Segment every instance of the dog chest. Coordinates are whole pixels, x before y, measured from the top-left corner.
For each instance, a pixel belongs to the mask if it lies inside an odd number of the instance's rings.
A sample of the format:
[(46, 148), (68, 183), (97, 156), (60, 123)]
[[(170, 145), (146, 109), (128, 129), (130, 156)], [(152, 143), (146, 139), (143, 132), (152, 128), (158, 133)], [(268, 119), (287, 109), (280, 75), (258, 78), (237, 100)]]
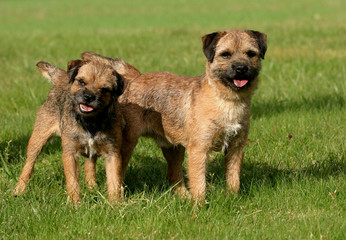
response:
[(80, 153), (85, 156), (90, 158), (101, 155), (105, 151), (108, 139), (107, 140), (105, 136), (100, 135), (90, 136), (92, 135), (87, 133), (74, 138), (77, 140), (79, 147)]
[(95, 144), (95, 140), (93, 138), (89, 138), (88, 141), (87, 145), (86, 146), (86, 154), (89, 155), (89, 159), (90, 158), (96, 154), (97, 152), (97, 150)]
[(228, 148), (233, 138), (239, 135), (239, 133), (245, 130), (249, 127), (249, 118), (250, 116), (248, 111), (248, 107), (241, 103), (233, 103), (231, 104), (219, 104), (218, 109), (218, 115), (217, 120), (214, 120), (213, 123), (214, 126), (211, 128), (214, 132), (213, 147), (216, 151), (222, 149), (223, 151)]

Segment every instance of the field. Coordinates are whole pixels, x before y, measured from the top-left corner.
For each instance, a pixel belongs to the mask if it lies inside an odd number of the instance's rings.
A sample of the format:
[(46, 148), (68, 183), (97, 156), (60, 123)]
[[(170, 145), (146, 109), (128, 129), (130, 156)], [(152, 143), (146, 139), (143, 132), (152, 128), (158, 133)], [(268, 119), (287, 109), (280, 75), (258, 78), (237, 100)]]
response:
[[(346, 2), (342, 0), (262, 1), (196, 1), (161, 1), (157, 0), (139, 1), (80, 1), (33, 1), (0, 1), (0, 239), (345, 239), (346, 226), (345, 161), (346, 145), (345, 136), (346, 110), (345, 106), (346, 88)], [(122, 204), (110, 205), (107, 200), (103, 159), (98, 160), (97, 179), (99, 186), (96, 190), (89, 190), (82, 179), (82, 202), (77, 208), (67, 202), (61, 154), (60, 138), (55, 138), (47, 145), (37, 161), (34, 174), (25, 194), (16, 198), (11, 194), (26, 158), (26, 145), (30, 136), (38, 107), (42, 104), (51, 86), (37, 70), (35, 64), (42, 59), (65, 69), (68, 61), (79, 58), (83, 51), (93, 51), (106, 56), (122, 58), (144, 72), (155, 71), (167, 71), (185, 75), (203, 75), (206, 60), (202, 52), (201, 36), (218, 30), (231, 28), (252, 29), (264, 32), (268, 35), (268, 49), (260, 77), (260, 85), (253, 98), (251, 128), (242, 171), (240, 195), (234, 197), (225, 195), (224, 159), (221, 153), (214, 153), (208, 165), (206, 204), (200, 207), (174, 196), (165, 178), (167, 166), (161, 152), (152, 140), (143, 138), (135, 150), (126, 175), (126, 199)]]

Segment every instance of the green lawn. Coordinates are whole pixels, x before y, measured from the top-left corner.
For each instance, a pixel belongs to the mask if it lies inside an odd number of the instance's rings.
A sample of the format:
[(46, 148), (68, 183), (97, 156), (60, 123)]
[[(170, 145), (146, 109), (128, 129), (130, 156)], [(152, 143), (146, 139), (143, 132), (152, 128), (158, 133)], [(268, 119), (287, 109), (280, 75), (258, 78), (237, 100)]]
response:
[[(262, 1), (253, 0), (243, 1), (161, 1), (157, 0), (139, 1), (71, 1), (16, 0), (0, 2), (0, 232), (0, 239), (237, 239), (346, 239), (345, 157), (346, 89), (346, 2), (342, 0)], [(35, 63), (44, 60), (65, 69), (68, 61), (79, 58), (81, 53), (88, 50), (112, 57), (120, 57), (143, 71), (167, 71), (187, 75), (199, 75), (204, 72), (205, 58), (202, 52), (201, 35), (228, 28), (252, 29), (264, 32), (268, 35), (268, 50), (263, 65), (259, 87), (253, 99), (250, 141), (246, 149), (239, 197), (225, 196), (224, 161), (220, 152), (214, 155), (208, 166), (207, 202), (202, 208), (183, 201), (172, 195), (165, 177), (167, 166), (160, 151), (151, 140), (142, 138), (134, 153), (125, 178), (127, 200), (114, 206), (108, 205), (103, 160), (98, 161), (97, 175), (98, 189), (90, 191), (82, 180), (82, 203), (76, 208), (67, 203), (59, 137), (55, 138), (44, 150), (38, 160), (33, 177), (25, 194), (17, 198), (11, 195), (25, 160), (26, 145), (30, 136), (38, 107), (42, 104), (51, 86), (36, 69)]]

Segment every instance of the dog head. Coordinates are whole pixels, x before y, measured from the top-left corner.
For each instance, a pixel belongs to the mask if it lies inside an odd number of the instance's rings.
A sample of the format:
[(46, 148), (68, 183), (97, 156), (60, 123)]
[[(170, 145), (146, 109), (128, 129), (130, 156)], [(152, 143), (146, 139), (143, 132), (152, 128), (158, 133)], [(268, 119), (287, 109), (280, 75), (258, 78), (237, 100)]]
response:
[(265, 34), (256, 31), (248, 30), (243, 31), (239, 30), (230, 30), (228, 31), (222, 31), (209, 34), (202, 37), (204, 53), (208, 61), (207, 64), (207, 73), (211, 79), (214, 79), (221, 82), (225, 86), (233, 91), (238, 92), (253, 90), (257, 87), (257, 77), (261, 68), (261, 58), (263, 60), (267, 49), (267, 38)]
[(76, 60), (68, 62), (68, 74), (69, 82), (71, 85), (70, 90), (73, 103), (74, 101), (74, 106), (77, 113), (83, 116), (94, 116), (107, 110), (112, 103), (114, 103), (123, 91), (123, 79), (112, 66), (101, 61), (93, 60), (87, 61)]

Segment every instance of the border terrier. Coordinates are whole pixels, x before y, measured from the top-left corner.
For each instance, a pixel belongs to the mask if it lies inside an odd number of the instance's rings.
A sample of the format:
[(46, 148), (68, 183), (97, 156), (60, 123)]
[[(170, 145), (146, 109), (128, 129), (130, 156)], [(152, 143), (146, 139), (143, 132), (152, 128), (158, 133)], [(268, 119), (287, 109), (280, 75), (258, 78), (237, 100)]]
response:
[(62, 155), (68, 195), (72, 202), (80, 202), (80, 194), (78, 160), (80, 154), (86, 157), (85, 168), (86, 181), (90, 187), (96, 186), (95, 175), (95, 165), (97, 157), (103, 155), (105, 159), (105, 165), (109, 198), (111, 203), (122, 198), (121, 190), (123, 179), (121, 152), (123, 120), (117, 99), (123, 90), (123, 78), (108, 64), (83, 59), (68, 62), (68, 72), (58, 68), (46, 62), (41, 62), (37, 64), (38, 69), (46, 78), (54, 83), (45, 102), (39, 109), (33, 131), (27, 147), (27, 159), (14, 191), (15, 195), (23, 193), (32, 174), (35, 162), (42, 149), (50, 137), (60, 134), (61, 138), (63, 151)]
[(165, 72), (142, 74), (129, 81), (119, 101), (125, 109), (139, 109), (136, 116), (125, 115), (126, 122), (131, 126), (125, 136), (127, 144), (124, 148), (123, 162), (125, 167), (140, 135), (155, 137), (168, 163), (168, 170), (167, 177), (171, 184), (176, 185), (176, 191), (186, 193), (183, 177), (182, 165), (186, 148), (188, 153), (187, 168), (191, 198), (200, 202), (204, 201), (206, 192), (206, 171), (207, 159), (211, 152), (223, 150), (225, 154), (226, 182), (231, 193), (235, 194), (239, 191), (240, 183), (240, 172), (246, 143), (250, 126), (250, 108), (252, 95), (257, 87), (259, 74), (261, 67), (261, 59), (263, 59), (267, 49), (267, 35), (257, 31), (247, 30), (227, 30), (209, 34), (202, 37), (204, 55), (207, 59), (205, 75), (193, 77), (181, 76)]

